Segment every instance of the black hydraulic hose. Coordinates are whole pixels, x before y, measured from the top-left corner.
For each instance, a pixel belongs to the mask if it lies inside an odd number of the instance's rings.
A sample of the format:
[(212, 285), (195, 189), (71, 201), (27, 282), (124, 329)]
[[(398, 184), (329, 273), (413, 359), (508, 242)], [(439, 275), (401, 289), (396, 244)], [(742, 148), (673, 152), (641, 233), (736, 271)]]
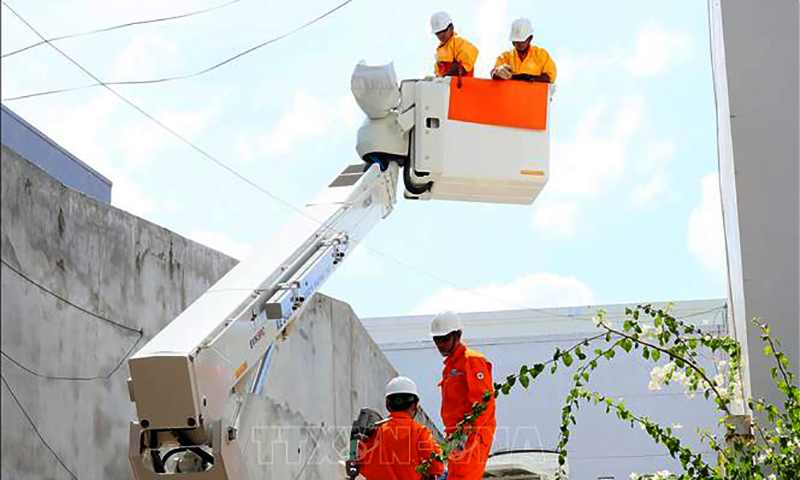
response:
[(414, 184), (411, 178), (411, 170), (413, 167), (411, 162), (407, 162), (403, 169), (403, 180), (405, 188), (409, 193), (416, 195), (421, 195), (427, 192), (432, 188), (433, 182), (427, 182), (421, 185)]

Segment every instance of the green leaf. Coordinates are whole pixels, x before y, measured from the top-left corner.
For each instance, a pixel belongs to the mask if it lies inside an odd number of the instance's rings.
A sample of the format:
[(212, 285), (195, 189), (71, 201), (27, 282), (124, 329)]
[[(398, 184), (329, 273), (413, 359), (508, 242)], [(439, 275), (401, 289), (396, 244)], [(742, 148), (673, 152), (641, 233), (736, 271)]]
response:
[(529, 385), (530, 381), (530, 380), (527, 375), (521, 375), (519, 378), (520, 382), (525, 389), (527, 389)]
[(576, 356), (581, 360), (585, 360), (586, 358), (586, 356), (578, 346), (575, 351)]
[(532, 375), (532, 377), (535, 378), (541, 373), (544, 371), (545, 367), (542, 363), (538, 363), (533, 366)]
[(563, 362), (565, 366), (570, 367), (573, 362), (573, 357), (568, 353), (564, 353), (562, 357)]
[(626, 352), (630, 352), (632, 348), (633, 344), (631, 340), (626, 338), (627, 339), (622, 340), (620, 345)]
[(661, 353), (659, 350), (654, 350), (651, 352), (651, 356), (653, 360), (654, 361), (656, 362), (660, 360)]
[(511, 385), (509, 384), (504, 384), (501, 389), (501, 390), (504, 395), (508, 395), (510, 391), (511, 387)]

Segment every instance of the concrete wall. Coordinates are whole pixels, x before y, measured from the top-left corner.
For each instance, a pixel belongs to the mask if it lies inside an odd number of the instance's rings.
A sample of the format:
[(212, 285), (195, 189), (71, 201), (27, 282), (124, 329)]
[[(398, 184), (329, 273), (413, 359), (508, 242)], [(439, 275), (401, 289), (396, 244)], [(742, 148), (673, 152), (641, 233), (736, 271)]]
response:
[(760, 318), (769, 323), (773, 334), (781, 339), (795, 374), (800, 374), (800, 196), (800, 157), (799, 70), (798, 31), (800, 27), (800, 7), (796, 0), (773, 0), (766, 2), (747, 0), (710, 0), (715, 85), (718, 107), (720, 173), (733, 317), (736, 336), (748, 347), (752, 396), (782, 404), (781, 397), (772, 384), (769, 369), (774, 364), (763, 356), (759, 330), (750, 323), (751, 318)]
[[(132, 479), (127, 456), (128, 424), (136, 415), (125, 384), (128, 374), (125, 363), (109, 378), (78, 380), (40, 378), (11, 361), (49, 377), (101, 377), (113, 371), (129, 350), (145, 343), (236, 263), (233, 259), (69, 189), (3, 145), (2, 150), (2, 260), (2, 348), (2, 436), (1, 480), (70, 479), (68, 469), (81, 480)], [(276, 345), (262, 395), (248, 398), (240, 431), (246, 437), (248, 466), (255, 478), (333, 479), (347, 448), (348, 427), (362, 406), (382, 411), (385, 384), (396, 373), (347, 304), (319, 295), (311, 299), (309, 308), (293, 325), (288, 339)], [(11, 395), (12, 391), (64, 466), (37, 436)], [(60, 296), (61, 300), (20, 276), (17, 271)], [(87, 312), (121, 323), (117, 327)], [(145, 336), (137, 345), (139, 327)], [(64, 300), (86, 309), (80, 310)]]
[(4, 144), (23, 157), (35, 164), (66, 185), (105, 203), (111, 203), (112, 182), (80, 160), (16, 114), (4, 105), (0, 105), (0, 137)]
[(80, 479), (130, 479), (127, 457), (127, 425), (134, 415), (133, 405), (128, 401), (125, 364), (108, 379), (80, 381), (38, 378), (9, 361), (9, 357), (30, 369), (48, 376), (92, 377), (109, 373), (138, 339), (139, 334), (107, 323), (71, 306), (17, 275), (16, 270), (70, 302), (128, 327), (143, 330), (145, 342), (237, 262), (231, 258), (65, 187), (3, 145), (2, 150), (2, 260), (2, 307), (2, 375), (7, 385), (2, 386), (2, 479), (14, 480), (71, 478), (37, 437), (8, 392), (10, 387), (43, 436), (66, 465)]

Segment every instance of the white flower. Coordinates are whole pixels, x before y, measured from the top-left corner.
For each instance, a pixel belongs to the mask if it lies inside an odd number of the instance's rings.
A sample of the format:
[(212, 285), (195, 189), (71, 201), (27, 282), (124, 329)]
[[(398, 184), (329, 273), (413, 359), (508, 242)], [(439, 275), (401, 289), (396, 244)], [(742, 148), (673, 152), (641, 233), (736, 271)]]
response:
[(635, 472), (631, 472), (629, 476), (629, 480), (636, 480), (640, 477)]
[(719, 386), (723, 386), (725, 383), (725, 377), (722, 373), (718, 373), (720, 374), (715, 375), (713, 380), (716, 385)]
[(611, 327), (611, 323), (609, 319), (604, 315), (597, 315), (592, 318), (592, 320), (596, 326), (600, 326)]
[(672, 424), (671, 427), (674, 430), (682, 429), (684, 427), (680, 424), (679, 424), (675, 423), (677, 424)]

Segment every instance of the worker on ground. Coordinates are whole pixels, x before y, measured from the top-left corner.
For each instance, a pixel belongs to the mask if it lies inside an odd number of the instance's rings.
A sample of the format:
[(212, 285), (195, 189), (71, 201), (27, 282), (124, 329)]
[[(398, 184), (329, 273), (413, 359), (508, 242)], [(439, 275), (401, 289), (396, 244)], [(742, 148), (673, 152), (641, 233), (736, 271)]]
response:
[[(470, 413), (474, 404), (483, 400), (485, 392), (493, 392), (492, 365), (483, 354), (467, 347), (461, 340), (463, 327), (460, 317), (455, 312), (447, 311), (434, 316), (431, 325), (431, 335), (440, 354), (445, 357), (442, 382), (440, 384), (442, 391), (441, 415), (446, 435), (456, 431), (456, 424), (464, 419), (465, 414)], [(478, 418), (464, 445), (452, 453), (448, 460), (448, 480), (478, 480), (482, 478), (496, 428), (494, 395), (490, 397), (486, 409)]]
[(437, 77), (452, 76), (459, 76), (472, 77), (474, 73), (474, 68), (478, 55), (478, 49), (471, 43), (456, 34), (452, 20), (446, 12), (437, 12), (431, 18), (431, 30), (437, 37), (440, 43), (436, 52), (435, 72)]
[[(391, 380), (386, 387), (386, 407), (389, 413), (389, 421), (382, 424), (368, 442), (362, 446), (359, 463), (362, 475), (368, 480), (420, 480), (420, 474), (416, 472), (415, 468), (431, 458), (432, 451), (440, 454), (441, 450), (427, 427), (413, 420), (419, 408), (419, 396), (416, 384), (409, 378), (400, 376)], [(441, 462), (431, 462), (426, 477), (432, 479), (442, 474), (444, 469)]]
[(533, 30), (530, 20), (521, 17), (512, 23), (510, 38), (513, 44), (514, 48), (501, 54), (497, 59), (494, 68), (491, 73), (492, 79), (506, 80), (511, 79), (550, 83), (554, 83), (556, 79), (556, 66), (548, 52), (543, 48), (537, 47), (531, 44), (533, 37)]

